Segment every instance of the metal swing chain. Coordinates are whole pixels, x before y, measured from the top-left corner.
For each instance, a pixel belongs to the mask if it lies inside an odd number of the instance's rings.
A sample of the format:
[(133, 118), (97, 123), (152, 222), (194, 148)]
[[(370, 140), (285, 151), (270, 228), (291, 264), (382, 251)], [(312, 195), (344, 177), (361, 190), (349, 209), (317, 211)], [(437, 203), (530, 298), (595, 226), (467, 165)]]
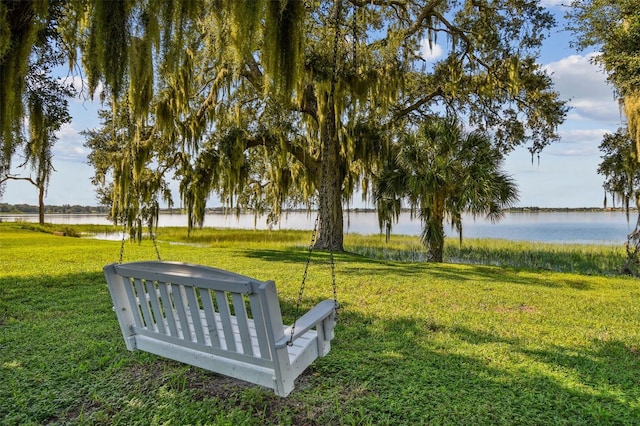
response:
[[(317, 231), (320, 217), (320, 211), (315, 220), (310, 243), (308, 250), (306, 263), (300, 288), (298, 294), (296, 305), (296, 311), (293, 323), (291, 329), (289, 341), (287, 342), (288, 346), (292, 346), (296, 323), (300, 316), (300, 311), (304, 292), (306, 284), (306, 280), (314, 247), (316, 242)], [(340, 34), (340, 26), (341, 2), (338, 0), (336, 4), (335, 33), (334, 39), (333, 62), (331, 94), (331, 99), (333, 99), (335, 87), (335, 83), (337, 78), (337, 64), (338, 46)], [(335, 267), (333, 249), (330, 249), (330, 259), (334, 302), (336, 308), (338, 307), (337, 294), (337, 289), (335, 275)], [(326, 181), (323, 176), (323, 184), (320, 190), (323, 195), (326, 191)], [(325, 148), (323, 155), (325, 158), (328, 154)]]
[[(341, 0), (336, 1), (336, 8), (335, 29), (333, 51), (333, 61), (332, 80), (330, 97), (332, 102), (335, 102), (334, 98), (335, 94), (335, 84), (337, 80), (338, 67), (337, 63), (338, 53), (338, 48), (340, 36)], [(337, 290), (335, 275), (335, 266), (333, 249), (330, 244), (330, 259), (332, 279), (332, 284), (335, 308), (338, 309)], [(327, 180), (323, 176), (323, 186), (321, 189), (322, 193), (325, 194), (325, 203), (329, 203), (326, 199), (326, 184)], [(328, 160), (328, 150), (326, 148), (323, 154), (325, 165)], [(354, 9), (354, 29), (355, 27), (355, 17), (356, 9)], [(317, 228), (319, 213), (318, 215), (315, 228)]]
[(123, 220), (122, 240), (121, 243), (120, 251), (119, 256), (119, 264), (122, 264), (123, 260), (124, 253), (125, 247), (126, 226), (126, 221)]
[(152, 226), (149, 226), (149, 233), (152, 240), (152, 241), (156, 254), (158, 262), (162, 260), (160, 254), (155, 234), (152, 229)]
[[(123, 260), (124, 252), (125, 248), (126, 228), (127, 230), (126, 220), (123, 219), (123, 223), (122, 238), (119, 256), (119, 264), (122, 264)], [(161, 258), (155, 234), (153, 232), (151, 227), (149, 227), (149, 232), (155, 251), (158, 261), (161, 261)]]
[(296, 310), (293, 323), (292, 322), (289, 341), (287, 342), (288, 346), (293, 346), (293, 339), (295, 332), (296, 323), (300, 316), (300, 312), (301, 308), (304, 291), (305, 289), (307, 276), (312, 254), (316, 239), (317, 228), (319, 220), (319, 215), (316, 217), (310, 243), (308, 248), (307, 257), (300, 288), (299, 288), (297, 300), (296, 305)]
[(335, 270), (334, 253), (332, 248), (330, 251), (330, 262), (331, 268), (332, 282), (332, 286), (334, 301), (334, 306), (336, 310), (340, 307), (339, 306), (337, 295), (337, 290), (336, 277)]

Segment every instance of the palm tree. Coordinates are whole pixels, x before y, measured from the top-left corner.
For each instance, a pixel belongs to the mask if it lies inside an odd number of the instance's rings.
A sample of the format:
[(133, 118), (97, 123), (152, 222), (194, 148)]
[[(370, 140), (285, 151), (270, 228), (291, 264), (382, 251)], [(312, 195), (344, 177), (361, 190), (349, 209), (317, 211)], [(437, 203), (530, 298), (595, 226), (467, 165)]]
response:
[(390, 232), (392, 223), (397, 222), (403, 201), (408, 202), (412, 213), (420, 218), (422, 225), (420, 240), (429, 251), (431, 261), (442, 262), (445, 235), (443, 222), (447, 218), (456, 230), (462, 243), (462, 214), (487, 215), (493, 222), (502, 218), (502, 209), (511, 206), (518, 198), (517, 188), (512, 178), (501, 170), (503, 154), (492, 145), (491, 139), (487, 134), (477, 131), (466, 133), (456, 118), (435, 117), (423, 123), (417, 132), (403, 137), (392, 147), (393, 151), (387, 164), (376, 179), (374, 193), (377, 205), (380, 226)]

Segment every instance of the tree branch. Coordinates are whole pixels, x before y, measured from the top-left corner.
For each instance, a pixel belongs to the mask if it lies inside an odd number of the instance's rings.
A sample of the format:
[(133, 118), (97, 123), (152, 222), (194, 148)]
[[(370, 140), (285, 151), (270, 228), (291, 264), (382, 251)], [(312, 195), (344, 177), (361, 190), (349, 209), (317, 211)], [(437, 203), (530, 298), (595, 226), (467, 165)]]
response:
[(407, 3), (406, 1), (394, 0), (391, 1), (387, 0), (348, 0), (353, 5), (359, 7), (365, 7), (369, 5), (382, 6), (400, 6), (404, 9), (406, 9)]
[(316, 98), (313, 85), (310, 84), (306, 86), (302, 95), (302, 99), (299, 105), (299, 108), (296, 108), (297, 111), (307, 114), (319, 125), (317, 98)]
[(259, 64), (253, 56), (249, 56), (245, 61), (245, 65), (242, 70), (241, 73), (242, 76), (248, 79), (258, 92), (262, 93), (264, 89), (263, 88), (264, 76), (260, 68)]
[[(309, 152), (305, 150), (300, 146), (293, 144), (291, 141), (287, 140), (286, 144), (288, 152), (296, 158), (299, 162), (303, 164), (310, 174), (319, 173), (320, 169), (320, 162), (309, 154)], [(268, 135), (261, 135), (254, 138), (246, 139), (246, 148), (250, 148), (258, 146), (274, 147), (280, 144), (280, 140)]]
[(439, 96), (443, 96), (444, 92), (442, 88), (438, 87), (436, 90), (428, 94), (407, 107), (402, 109), (395, 112), (393, 116), (392, 122), (394, 122), (414, 111), (420, 109), (421, 107), (435, 98)]
[(213, 104), (217, 96), (217, 92), (219, 88), (221, 81), (227, 76), (228, 72), (228, 68), (223, 68), (218, 74), (215, 78), (211, 84), (211, 88), (207, 97), (202, 104), (196, 115), (197, 121), (199, 122), (203, 119), (206, 112)]
[(435, 11), (436, 7), (440, 5), (443, 0), (436, 0), (431, 2), (425, 6), (417, 17), (412, 25), (404, 31), (405, 35), (405, 38), (407, 38), (419, 31), (425, 28), (423, 23), (429, 16), (433, 16), (437, 18), (442, 22), (445, 21), (444, 17)]
[(21, 177), (7, 174), (2, 178), (0, 180), (0, 184), (4, 183), (9, 180), (22, 180), (27, 181), (33, 185), (37, 187), (38, 187), (37, 183), (30, 177)]

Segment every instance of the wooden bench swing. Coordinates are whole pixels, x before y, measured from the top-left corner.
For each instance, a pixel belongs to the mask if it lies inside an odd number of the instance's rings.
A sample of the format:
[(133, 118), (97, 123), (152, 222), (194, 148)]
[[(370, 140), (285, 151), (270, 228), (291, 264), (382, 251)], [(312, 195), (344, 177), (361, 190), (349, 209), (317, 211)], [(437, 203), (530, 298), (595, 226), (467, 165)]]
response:
[(124, 236), (119, 262), (104, 266), (104, 273), (127, 349), (131, 351), (138, 349), (272, 389), (278, 396), (285, 397), (293, 390), (295, 380), (316, 358), (324, 356), (330, 351), (330, 343), (334, 336), (337, 304), (333, 252), (331, 254), (334, 300), (324, 300), (300, 317), (300, 306), (317, 227), (316, 220), (297, 305), (295, 322), (287, 328), (283, 323), (275, 282), (261, 281), (228, 271), (200, 265), (161, 261), (153, 233), (152, 238), (159, 260), (122, 263)]

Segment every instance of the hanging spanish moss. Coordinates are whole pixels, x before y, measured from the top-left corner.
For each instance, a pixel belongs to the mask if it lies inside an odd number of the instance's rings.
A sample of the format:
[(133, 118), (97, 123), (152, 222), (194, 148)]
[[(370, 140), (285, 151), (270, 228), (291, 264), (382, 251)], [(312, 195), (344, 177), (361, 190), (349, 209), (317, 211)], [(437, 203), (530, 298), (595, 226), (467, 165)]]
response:
[(153, 99), (153, 81), (154, 83), (153, 68), (152, 47), (148, 38), (142, 38), (134, 37), (131, 43), (131, 53), (129, 63), (129, 103), (131, 110), (133, 116), (137, 118), (140, 124), (144, 123), (143, 119), (148, 116), (150, 107)]
[(197, 21), (203, 17), (203, 12), (208, 9), (214, 9), (218, 6), (199, 0), (155, 0), (149, 2), (146, 9), (150, 19), (154, 18), (158, 13), (161, 17), (158, 26), (151, 26), (147, 28), (147, 35), (160, 41), (161, 49), (160, 55), (161, 59), (160, 67), (165, 67), (169, 70), (176, 71), (180, 65), (180, 59), (185, 47), (194, 41), (190, 37), (194, 34), (190, 33)]
[(93, 92), (97, 86), (99, 78), (103, 77), (114, 97), (118, 98), (122, 91), (128, 55), (129, 37), (129, 30), (128, 19), (131, 6), (129, 0), (94, 0), (91, 15), (91, 32), (88, 47), (90, 51), (85, 53), (83, 59), (92, 72), (88, 74), (90, 88)]
[(41, 147), (45, 142), (47, 129), (45, 123), (45, 114), (43, 108), (42, 99), (37, 96), (33, 95), (29, 97), (29, 147), (27, 151), (26, 160), (29, 161), (38, 157), (38, 152), (41, 151)]
[(273, 85), (276, 93), (286, 96), (290, 95), (295, 88), (300, 76), (303, 62), (303, 52), (305, 8), (304, 2), (297, 0), (280, 0), (276, 1), (266, 1), (265, 43), (262, 51), (265, 69), (267, 77)]
[(2, 60), (6, 52), (8, 51), (11, 44), (11, 32), (8, 20), (7, 21), (8, 9), (4, 3), (0, 3), (0, 63), (2, 63)]
[(48, 185), (53, 167), (51, 161), (52, 156), (51, 151), (57, 139), (55, 132), (59, 130), (62, 125), (72, 120), (68, 112), (68, 104), (66, 100), (57, 99), (42, 91), (31, 91), (28, 96), (29, 126), (29, 136), (24, 153), (24, 164), (29, 165), (36, 175), (35, 181), (43, 194)]
[(21, 140), (20, 125), (24, 112), (22, 97), (25, 89), (24, 82), (28, 69), (28, 58), (37, 39), (38, 33), (43, 27), (48, 11), (48, 1), (16, 1), (0, 3), (0, 34), (9, 35), (1, 37), (0, 48), (0, 138), (2, 145), (0, 154), (0, 173), (9, 169), (11, 158), (18, 144)]
[[(258, 1), (260, 0), (248, 1), (226, 0), (226, 8), (231, 19), (230, 32), (232, 44), (240, 53), (241, 58), (252, 54), (255, 48), (255, 44), (259, 31), (258, 31), (261, 20), (261, 14), (265, 3), (278, 3), (278, 1), (273, 2), (269, 1)], [(220, 10), (218, 17), (222, 18), (224, 10)]]
[[(630, 137), (636, 141), (636, 152), (640, 152), (640, 93), (635, 94), (631, 94), (624, 97), (624, 110), (627, 121)], [(640, 161), (639, 157), (638, 161)]]
[(203, 226), (206, 206), (206, 202), (213, 189), (215, 189), (220, 178), (220, 157), (215, 149), (209, 147), (201, 151), (193, 166), (191, 164), (191, 157), (183, 154), (181, 164), (182, 177), (179, 190), (185, 207), (187, 211), (188, 227), (188, 233), (190, 234), (194, 227), (200, 228)]

